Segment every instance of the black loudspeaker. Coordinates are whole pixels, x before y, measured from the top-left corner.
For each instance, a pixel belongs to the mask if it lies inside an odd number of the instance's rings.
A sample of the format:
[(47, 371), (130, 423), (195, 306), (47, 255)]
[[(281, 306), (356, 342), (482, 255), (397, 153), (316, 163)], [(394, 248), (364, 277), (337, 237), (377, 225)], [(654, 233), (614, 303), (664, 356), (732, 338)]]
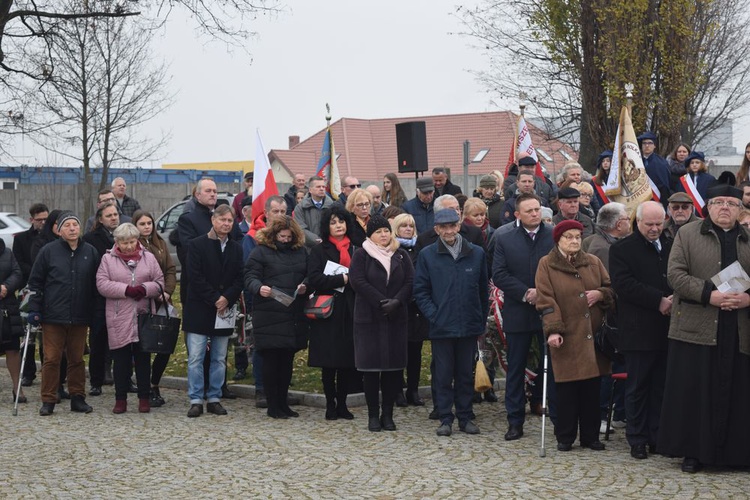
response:
[(428, 171), (428, 162), (426, 136), (426, 123), (423, 121), (396, 123), (397, 154), (398, 158), (398, 173), (420, 172)]

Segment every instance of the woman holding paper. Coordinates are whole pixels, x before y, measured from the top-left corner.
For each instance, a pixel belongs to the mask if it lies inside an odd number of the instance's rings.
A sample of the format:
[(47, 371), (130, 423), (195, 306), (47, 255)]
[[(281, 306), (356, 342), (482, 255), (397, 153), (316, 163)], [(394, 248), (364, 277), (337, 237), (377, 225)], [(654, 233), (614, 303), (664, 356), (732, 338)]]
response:
[(322, 239), (321, 243), (313, 247), (309, 257), (307, 274), (310, 287), (314, 290), (316, 295), (332, 295), (334, 299), (333, 310), (329, 318), (312, 320), (310, 325), (309, 366), (322, 368), (322, 380), (326, 403), (325, 420), (334, 420), (341, 418), (349, 420), (354, 418), (346, 403), (349, 387), (356, 374), (354, 362), (353, 327), (354, 293), (349, 282), (349, 268), (355, 247), (349, 239), (352, 221), (350, 214), (340, 205), (334, 204), (331, 208), (322, 210), (320, 233)]
[(288, 390), (291, 381), (295, 351), (306, 348), (307, 324), (302, 311), (306, 296), (307, 253), (304, 248), (304, 234), (298, 223), (288, 216), (271, 219), (266, 227), (256, 233), (256, 247), (249, 256), (244, 269), (245, 289), (253, 294), (253, 327), (255, 338), (255, 348), (263, 359), (264, 386), (268, 403), (267, 415), (272, 418), (281, 419), (300, 416), (287, 403)]

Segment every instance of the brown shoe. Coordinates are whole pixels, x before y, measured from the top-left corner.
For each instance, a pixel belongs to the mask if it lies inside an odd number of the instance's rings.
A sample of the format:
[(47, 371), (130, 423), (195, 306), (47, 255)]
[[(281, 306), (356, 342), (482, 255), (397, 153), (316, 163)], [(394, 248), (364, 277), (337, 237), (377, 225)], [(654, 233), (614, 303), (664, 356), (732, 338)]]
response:
[(536, 402), (534, 403), (530, 403), (530, 407), (531, 413), (538, 416), (542, 416), (543, 414), (543, 407), (541, 402)]

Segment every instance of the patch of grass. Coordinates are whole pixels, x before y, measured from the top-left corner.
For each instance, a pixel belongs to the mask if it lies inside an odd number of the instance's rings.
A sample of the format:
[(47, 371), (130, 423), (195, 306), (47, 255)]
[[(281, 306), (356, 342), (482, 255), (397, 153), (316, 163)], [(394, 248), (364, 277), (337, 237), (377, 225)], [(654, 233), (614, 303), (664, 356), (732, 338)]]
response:
[[(291, 389), (306, 392), (322, 393), (321, 370), (317, 368), (312, 368), (307, 365), (308, 357), (308, 350), (302, 350), (295, 355), (292, 385)], [(187, 351), (184, 339), (181, 335), (164, 375), (185, 377), (187, 373)], [(425, 342), (423, 347), (420, 385), (430, 385), (430, 372), (429, 368), (431, 357), (431, 346), (430, 342)], [(228, 378), (231, 383), (235, 371), (235, 367), (233, 347), (230, 343), (227, 365)], [(250, 364), (246, 377), (237, 383), (253, 385), (254, 381), (252, 374), (252, 364)], [(172, 297), (175, 307), (182, 313), (182, 307), (180, 302), (179, 284)]]

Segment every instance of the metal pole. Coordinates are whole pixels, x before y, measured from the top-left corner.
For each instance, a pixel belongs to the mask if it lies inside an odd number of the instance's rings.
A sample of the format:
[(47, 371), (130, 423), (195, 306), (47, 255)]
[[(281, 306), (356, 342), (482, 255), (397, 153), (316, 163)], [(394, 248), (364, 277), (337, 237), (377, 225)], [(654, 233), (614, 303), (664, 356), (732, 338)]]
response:
[(470, 161), (470, 142), (466, 139), (463, 144), (463, 193), (465, 194), (469, 193), (468, 186), (469, 167)]

